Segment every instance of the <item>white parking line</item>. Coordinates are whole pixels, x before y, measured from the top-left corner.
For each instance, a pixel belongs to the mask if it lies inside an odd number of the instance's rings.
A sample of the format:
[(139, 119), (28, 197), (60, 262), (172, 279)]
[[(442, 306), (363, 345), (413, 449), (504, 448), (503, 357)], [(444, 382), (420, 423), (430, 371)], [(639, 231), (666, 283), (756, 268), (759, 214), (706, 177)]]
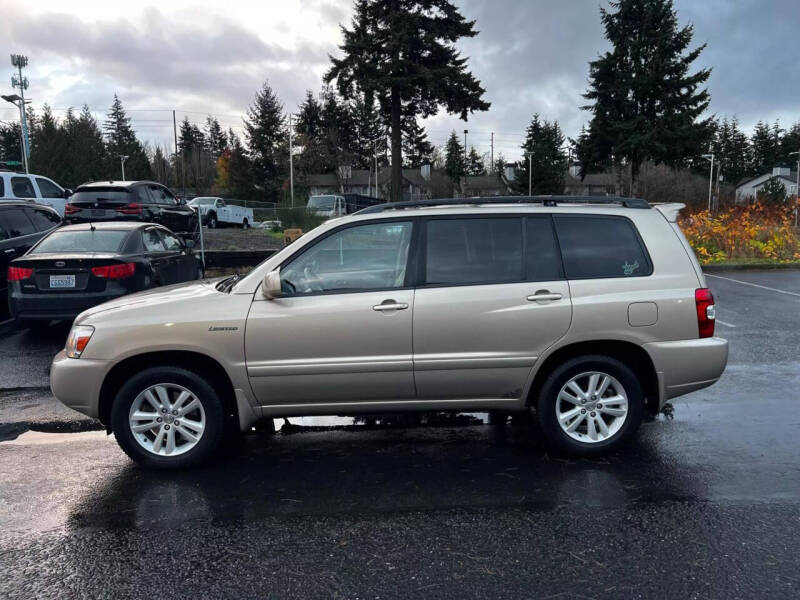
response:
[(718, 323), (724, 326), (732, 328), (736, 328), (737, 326), (733, 324), (729, 323), (726, 322), (719, 319), (715, 319), (716, 323)]
[(783, 290), (762, 285), (739, 280), (727, 277), (719, 276), (720, 275), (705, 274), (706, 277), (709, 277), (721, 279), (745, 285), (779, 293), (793, 296), (800, 297), (800, 293)]

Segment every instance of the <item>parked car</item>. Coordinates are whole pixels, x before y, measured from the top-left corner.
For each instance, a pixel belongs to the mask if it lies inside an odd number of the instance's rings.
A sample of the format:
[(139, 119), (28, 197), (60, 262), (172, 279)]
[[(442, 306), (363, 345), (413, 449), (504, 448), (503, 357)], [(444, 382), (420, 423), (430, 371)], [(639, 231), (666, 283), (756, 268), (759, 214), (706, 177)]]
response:
[(349, 214), (352, 214), (369, 207), (381, 204), (383, 201), (374, 197), (358, 194), (328, 194), (310, 196), (306, 206), (308, 210), (318, 215), (330, 218), (335, 218)]
[(695, 256), (676, 223), (680, 203), (652, 207), (643, 201), (627, 199), (549, 197), (447, 200), (381, 205), (318, 227), (254, 268), (248, 275), (193, 283), (123, 298), (85, 312), (76, 319), (65, 348), (51, 363), (51, 387), (58, 400), (105, 423), (129, 457), (147, 466), (165, 468), (196, 464), (212, 455), (229, 426), (245, 429), (259, 419), (283, 416), (441, 410), (480, 411), (526, 411), (533, 408), (547, 442), (558, 451), (590, 456), (616, 449), (632, 438), (645, 412), (658, 413), (669, 399), (716, 383), (727, 363), (728, 342), (714, 336), (715, 303)]
[(229, 225), (238, 225), (245, 229), (249, 227), (253, 224), (253, 209), (239, 206), (226, 204), (222, 198), (216, 197), (196, 197), (187, 204), (191, 207), (198, 211), (202, 219), (202, 223), (212, 229), (222, 226)]
[(72, 194), (71, 190), (65, 189), (47, 177), (31, 174), (0, 170), (0, 202), (10, 201), (29, 200), (52, 207), (60, 216), (64, 216), (64, 210), (67, 199)]
[(0, 203), (0, 297), (7, 298), (7, 276), (9, 263), (16, 258), (23, 255), (46, 234), (61, 224), (61, 218), (55, 210), (49, 207), (21, 201), (8, 201)]
[(10, 310), (23, 326), (39, 326), (53, 320), (71, 319), (86, 309), (123, 295), (150, 288), (199, 279), (203, 276), (202, 265), (192, 251), (192, 240), (185, 243), (168, 229), (154, 224), (122, 222), (106, 222), (64, 226), (47, 234), (23, 256), (12, 261), (8, 269)]
[(197, 216), (194, 210), (178, 199), (167, 187), (155, 182), (147, 181), (110, 181), (89, 183), (79, 186), (74, 192), (65, 208), (65, 221), (71, 224), (110, 221), (135, 221), (161, 224), (182, 237), (194, 239), (198, 232)]

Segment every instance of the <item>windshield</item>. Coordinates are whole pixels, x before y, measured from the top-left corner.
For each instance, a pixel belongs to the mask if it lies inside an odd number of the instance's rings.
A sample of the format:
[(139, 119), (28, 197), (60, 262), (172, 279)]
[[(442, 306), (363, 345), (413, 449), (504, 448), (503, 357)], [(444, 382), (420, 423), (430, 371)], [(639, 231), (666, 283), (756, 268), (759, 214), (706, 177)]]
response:
[(56, 253), (111, 252), (118, 252), (129, 232), (125, 231), (112, 230), (62, 231), (55, 232), (43, 240), (37, 247), (32, 250), (30, 254)]
[(326, 195), (322, 196), (313, 196), (309, 199), (307, 207), (312, 210), (329, 211), (334, 210), (335, 206), (336, 196), (330, 195)]
[(188, 203), (192, 206), (207, 205), (212, 205), (216, 202), (216, 198), (210, 198), (198, 197), (200, 198), (195, 198)]

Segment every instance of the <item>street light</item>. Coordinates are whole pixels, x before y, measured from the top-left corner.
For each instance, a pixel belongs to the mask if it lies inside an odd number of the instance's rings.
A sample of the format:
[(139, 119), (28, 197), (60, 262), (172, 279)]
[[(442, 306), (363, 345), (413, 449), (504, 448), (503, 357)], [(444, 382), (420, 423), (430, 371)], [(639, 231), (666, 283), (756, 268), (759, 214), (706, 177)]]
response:
[(10, 95), (1, 95), (2, 99), (18, 107), (20, 114), (21, 135), (22, 141), (22, 160), (26, 175), (29, 171), (28, 165), (27, 146), (25, 136), (25, 128), (24, 124), (25, 122), (24, 99), (20, 96), (16, 94), (12, 94)]
[(700, 157), (710, 161), (709, 191), (708, 200), (708, 212), (711, 213), (712, 190), (713, 182), (713, 177), (714, 163), (715, 157), (713, 151), (711, 153), (712, 147), (710, 144), (709, 148), (710, 154), (704, 154)]
[(468, 130), (464, 128), (463, 134), (464, 132), (464, 154), (465, 164), (467, 160), (467, 138)]
[(529, 151), (525, 152), (525, 154), (529, 159), (529, 196), (532, 196), (532, 161), (533, 151)]
[(121, 161), (122, 179), (122, 181), (126, 181), (125, 175), (124, 166), (125, 161), (129, 158), (129, 155), (118, 155)]

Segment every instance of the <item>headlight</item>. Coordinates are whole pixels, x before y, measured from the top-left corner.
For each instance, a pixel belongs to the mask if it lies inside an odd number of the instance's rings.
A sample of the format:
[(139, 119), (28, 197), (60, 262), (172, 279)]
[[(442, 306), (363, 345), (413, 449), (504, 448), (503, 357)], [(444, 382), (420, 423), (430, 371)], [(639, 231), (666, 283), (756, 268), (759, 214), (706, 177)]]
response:
[(72, 358), (80, 358), (94, 331), (94, 327), (81, 325), (82, 326), (75, 326), (72, 328), (68, 337), (65, 349), (67, 357)]

